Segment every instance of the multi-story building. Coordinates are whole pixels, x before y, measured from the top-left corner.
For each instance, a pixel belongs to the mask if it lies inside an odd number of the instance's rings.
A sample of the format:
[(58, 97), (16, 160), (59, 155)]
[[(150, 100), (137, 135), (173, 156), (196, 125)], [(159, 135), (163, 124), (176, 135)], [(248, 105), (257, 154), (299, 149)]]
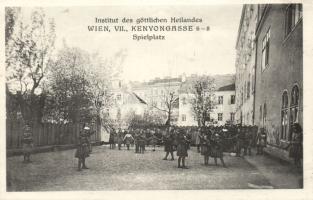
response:
[(245, 125), (254, 125), (254, 103), (255, 81), (255, 55), (256, 51), (255, 38), (255, 33), (257, 21), (258, 11), (258, 4), (252, 4), (250, 5), (244, 5), (242, 11), (238, 33), (236, 44), (236, 61), (235, 65), (236, 69), (236, 116), (236, 122)]
[(275, 4), (265, 5), (257, 5), (256, 48), (256, 63), (255, 104), (255, 124), (266, 129), (267, 135), (267, 151), (283, 158), (287, 158), (287, 151), (285, 148), (290, 142), (292, 138), (291, 125), (296, 122), (302, 125), (303, 121), (303, 62), (303, 43), (302, 4)]
[[(207, 125), (213, 125), (217, 126), (221, 125), (225, 125), (226, 123), (231, 124), (235, 123), (235, 83), (228, 85), (220, 87), (214, 92), (214, 97), (213, 102), (214, 101), (215, 108), (209, 113)], [(188, 91), (182, 91), (179, 95), (180, 102), (179, 107), (179, 113), (178, 126), (197, 126), (198, 124), (197, 118), (195, 117), (192, 104), (191, 103), (193, 98), (193, 94), (188, 93)]]
[(140, 98), (144, 100), (147, 104), (150, 110), (154, 112), (158, 112), (160, 115), (164, 116), (164, 124), (167, 119), (167, 110), (168, 112), (170, 107), (171, 111), (171, 124), (176, 125), (178, 118), (178, 112), (179, 90), (181, 86), (183, 78), (182, 77), (174, 78), (168, 77), (162, 78), (164, 79), (158, 78), (147, 82), (141, 83), (136, 83), (138, 84), (132, 83), (131, 86), (131, 90)]
[(118, 128), (126, 128), (127, 126), (127, 118), (129, 114), (133, 113), (137, 115), (143, 115), (145, 111), (146, 111), (148, 106), (146, 102), (128, 88), (121, 80), (117, 79), (112, 81), (112, 92), (111, 90), (112, 95), (113, 95), (111, 104), (113, 104), (105, 111), (104, 111), (107, 116), (111, 120), (113, 121), (114, 125)]
[[(119, 126), (124, 126), (127, 115), (130, 111), (142, 116), (147, 111), (152, 112), (156, 115), (160, 116), (163, 121), (162, 123), (165, 124), (168, 117), (167, 113), (168, 111), (168, 104), (171, 103), (171, 125), (198, 125), (195, 119), (193, 119), (191, 111), (188, 107), (190, 104), (184, 96), (189, 95), (187, 88), (182, 88), (192, 80), (197, 78), (197, 75), (193, 75), (189, 77), (183, 76), (176, 78), (167, 77), (155, 79), (147, 82), (132, 82), (126, 85), (121, 80), (116, 80), (112, 82), (113, 86), (112, 92), (114, 101), (113, 104), (107, 113), (112, 120)], [(215, 94), (220, 100), (220, 104), (216, 104), (216, 108), (211, 114), (211, 122), (218, 126), (234, 120), (234, 105), (235, 100), (234, 81), (234, 75), (214, 75), (215, 83), (218, 89)]]

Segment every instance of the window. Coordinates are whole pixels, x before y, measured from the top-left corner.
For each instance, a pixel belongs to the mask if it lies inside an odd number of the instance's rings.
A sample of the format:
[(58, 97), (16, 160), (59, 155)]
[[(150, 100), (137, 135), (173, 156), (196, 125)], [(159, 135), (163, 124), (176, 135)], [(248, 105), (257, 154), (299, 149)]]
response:
[(282, 100), (281, 117), (281, 139), (286, 140), (287, 136), (288, 124), (288, 96), (287, 91), (285, 91), (282, 96)]
[[(298, 117), (299, 107), (299, 89), (297, 85), (295, 86), (294, 86), (291, 93), (291, 97), (290, 112), (289, 126), (292, 127), (293, 124), (299, 121)], [(291, 128), (289, 128), (289, 132), (290, 132), (288, 139), (290, 140), (292, 139)]]
[(218, 96), (218, 104), (223, 104), (223, 96)]
[(262, 42), (262, 61), (261, 65), (262, 67), (262, 71), (268, 66), (269, 62), (269, 53), (270, 37), (270, 28), (267, 33), (265, 35)]
[(182, 121), (186, 121), (186, 115), (184, 114), (182, 114)]
[(235, 113), (230, 113), (230, 121), (235, 121)]
[(293, 4), (289, 6), (288, 6), (286, 10), (285, 17), (285, 28), (286, 36), (291, 32), (297, 23), (302, 17), (302, 4)]
[(218, 121), (223, 121), (223, 113), (218, 113)]
[(235, 104), (235, 95), (231, 95), (231, 104)]
[(184, 105), (188, 104), (186, 102), (186, 97), (183, 97), (182, 100), (182, 104)]
[(121, 94), (118, 94), (117, 96), (117, 100), (121, 100)]
[(207, 121), (211, 121), (211, 118), (210, 113), (207, 113), (205, 120)]

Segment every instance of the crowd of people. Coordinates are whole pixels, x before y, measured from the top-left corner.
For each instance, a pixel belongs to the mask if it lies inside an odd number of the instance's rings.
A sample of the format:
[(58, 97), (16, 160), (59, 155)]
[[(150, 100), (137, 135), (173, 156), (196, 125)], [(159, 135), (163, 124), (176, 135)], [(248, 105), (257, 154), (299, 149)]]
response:
[[(149, 127), (131, 127), (126, 130), (119, 129), (110, 131), (109, 146), (110, 149), (115, 149), (117, 144), (117, 150), (122, 150), (123, 145), (129, 151), (131, 146), (135, 146), (134, 153), (144, 154), (146, 150), (146, 146), (152, 146), (152, 151), (155, 151), (156, 146), (164, 146), (165, 155), (163, 160), (168, 160), (169, 155), (171, 161), (175, 160), (174, 155), (175, 150), (178, 158), (177, 168), (187, 169), (185, 160), (188, 155), (189, 146), (196, 146), (196, 151), (202, 155), (204, 159), (204, 165), (208, 166), (210, 157), (213, 158), (216, 165), (219, 158), (223, 167), (226, 167), (223, 157), (223, 152), (228, 152), (238, 157), (242, 156), (251, 155), (251, 149), (255, 146), (257, 150), (256, 155), (261, 155), (265, 152), (263, 150), (267, 143), (266, 129), (255, 126), (229, 125), (223, 126), (192, 127), (163, 126)], [(90, 135), (93, 134), (88, 126), (84, 125), (80, 135), (75, 156), (78, 160), (78, 170), (84, 169), (88, 169), (85, 162), (91, 151)], [(294, 160), (297, 166), (301, 166), (302, 152), (302, 129), (300, 125), (296, 123), (292, 127), (293, 139), (285, 149), (289, 149), (290, 155)], [(31, 136), (30, 127), (26, 127), (23, 139), (22, 139), (24, 150), (24, 162), (29, 162), (33, 143)]]

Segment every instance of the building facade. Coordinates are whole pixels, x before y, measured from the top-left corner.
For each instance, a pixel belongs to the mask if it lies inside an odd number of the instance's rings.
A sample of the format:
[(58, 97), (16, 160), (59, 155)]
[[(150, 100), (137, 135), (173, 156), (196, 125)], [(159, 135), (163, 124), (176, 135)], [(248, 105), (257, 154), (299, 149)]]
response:
[(127, 128), (128, 124), (127, 123), (128, 119), (127, 119), (130, 114), (134, 114), (138, 115), (143, 116), (148, 107), (147, 103), (130, 90), (128, 86), (121, 81), (120, 79), (117, 79), (112, 81), (112, 100), (110, 108), (108, 108), (105, 112), (107, 118), (109, 118), (116, 128)]
[(177, 125), (178, 118), (179, 100), (179, 91), (182, 84), (183, 77), (174, 78), (170, 77), (166, 77), (164, 78), (158, 78), (151, 80), (147, 82), (136, 84), (130, 84), (131, 90), (133, 92), (140, 98), (144, 100), (147, 104), (149, 110), (162, 116), (165, 124), (168, 117), (167, 112), (171, 109), (171, 125)]
[(242, 11), (236, 44), (236, 64), (235, 62), (236, 71), (236, 123), (246, 125), (254, 125), (255, 115), (254, 107), (255, 87), (255, 60), (256, 56), (255, 33), (257, 21), (258, 13), (257, 15), (258, 5), (256, 4), (252, 4), (250, 5), (244, 5)]
[(267, 133), (267, 151), (283, 158), (288, 158), (288, 153), (285, 148), (290, 142), (292, 138), (291, 125), (296, 122), (303, 125), (303, 55), (303, 45), (302, 4), (278, 4), (264, 5), (266, 4), (257, 6), (256, 47), (256, 67), (255, 72), (256, 76), (255, 91), (255, 124), (260, 127), (264, 127)]
[[(218, 88), (218, 90), (214, 92), (214, 102), (215, 107), (209, 115), (207, 125), (212, 125), (216, 126), (225, 125), (226, 123), (231, 124), (235, 124), (235, 84), (231, 84)], [(197, 118), (195, 117), (191, 103), (193, 96), (189, 93), (185, 92), (180, 93), (179, 98), (180, 99), (179, 106), (179, 113), (178, 126), (198, 126)]]

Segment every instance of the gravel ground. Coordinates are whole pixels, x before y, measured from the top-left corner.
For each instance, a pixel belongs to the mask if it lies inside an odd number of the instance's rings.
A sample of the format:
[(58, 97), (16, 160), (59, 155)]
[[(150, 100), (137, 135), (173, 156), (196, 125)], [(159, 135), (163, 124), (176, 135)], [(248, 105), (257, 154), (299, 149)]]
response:
[(203, 166), (203, 157), (197, 153), (195, 147), (188, 151), (189, 155), (185, 163), (190, 169), (183, 169), (177, 168), (177, 159), (174, 161), (163, 161), (164, 153), (162, 146), (153, 151), (148, 147), (145, 154), (135, 154), (133, 148), (129, 151), (125, 150), (111, 150), (106, 146), (93, 147), (93, 152), (87, 160), (87, 165), (90, 169), (81, 171), (77, 171), (77, 161), (74, 157), (75, 150), (71, 150), (36, 154), (32, 156), (32, 162), (27, 164), (22, 162), (22, 157), (9, 157), (7, 160), (7, 178), (8, 182), (7, 191), (75, 191), (79, 190), (86, 191), (113, 190), (171, 190), (212, 189), (246, 189), (258, 187), (262, 188), (272, 188), (269, 181), (253, 166), (241, 158), (226, 156), (224, 158), (227, 168), (223, 168), (221, 165), (215, 166), (212, 158), (210, 158), (210, 166)]

